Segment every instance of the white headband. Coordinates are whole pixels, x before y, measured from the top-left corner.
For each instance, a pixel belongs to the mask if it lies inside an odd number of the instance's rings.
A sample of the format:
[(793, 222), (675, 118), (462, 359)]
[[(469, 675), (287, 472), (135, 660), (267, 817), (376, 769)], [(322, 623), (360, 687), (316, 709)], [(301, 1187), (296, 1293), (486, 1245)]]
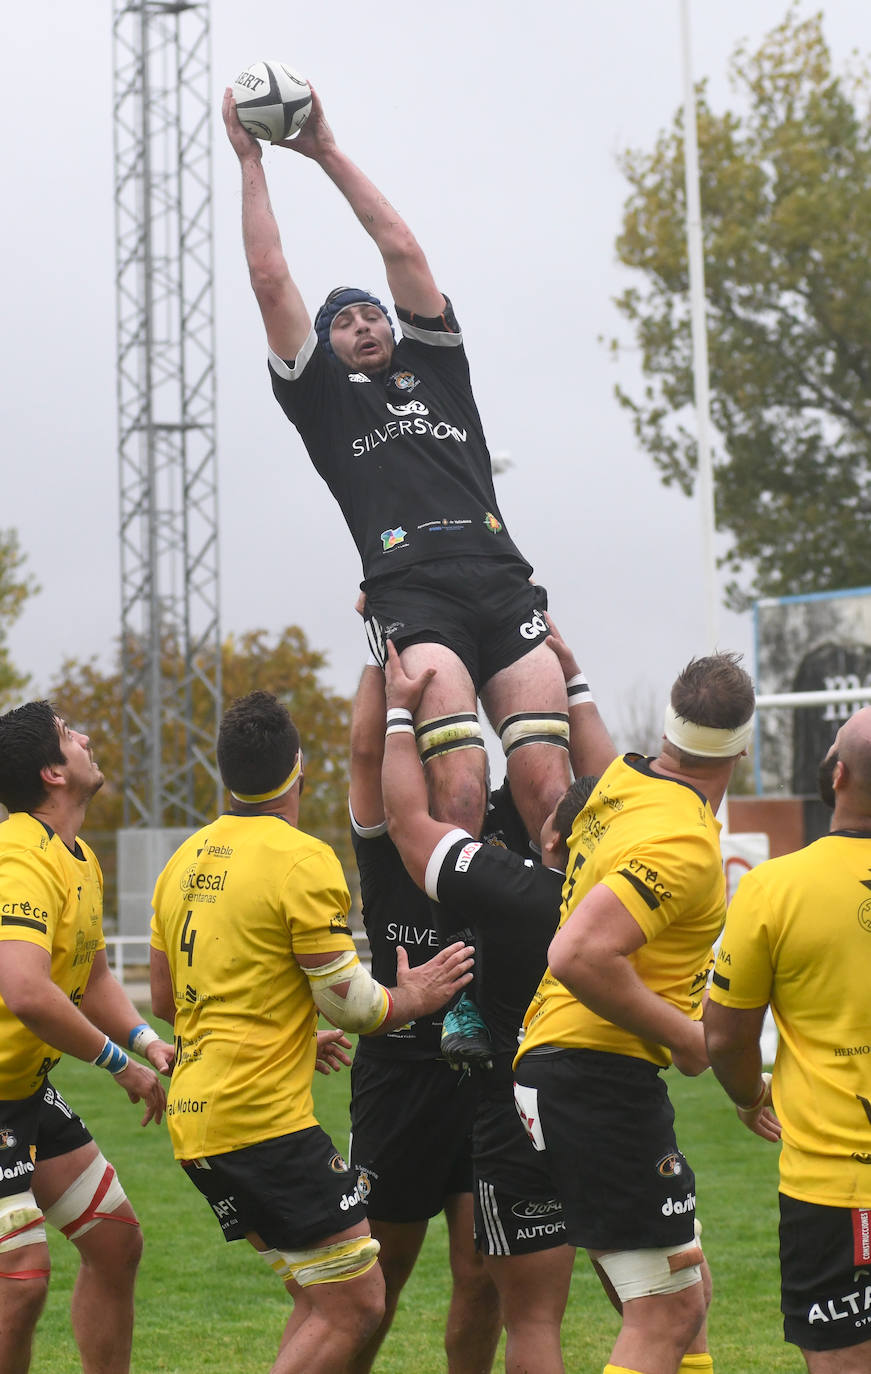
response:
[(748, 748), (753, 736), (754, 718), (753, 713), (745, 723), (735, 729), (729, 729), (697, 725), (677, 714), (669, 701), (665, 710), (664, 733), (667, 740), (686, 753), (705, 758), (729, 758), (740, 754)]

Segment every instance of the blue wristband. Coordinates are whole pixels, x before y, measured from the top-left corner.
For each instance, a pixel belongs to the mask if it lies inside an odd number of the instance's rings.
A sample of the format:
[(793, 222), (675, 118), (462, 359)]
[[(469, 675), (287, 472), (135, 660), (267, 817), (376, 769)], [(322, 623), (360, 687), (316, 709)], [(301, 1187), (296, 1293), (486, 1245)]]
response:
[(102, 1050), (95, 1059), (91, 1061), (95, 1066), (107, 1069), (113, 1076), (119, 1074), (128, 1066), (129, 1060), (127, 1055), (123, 1050), (107, 1037)]

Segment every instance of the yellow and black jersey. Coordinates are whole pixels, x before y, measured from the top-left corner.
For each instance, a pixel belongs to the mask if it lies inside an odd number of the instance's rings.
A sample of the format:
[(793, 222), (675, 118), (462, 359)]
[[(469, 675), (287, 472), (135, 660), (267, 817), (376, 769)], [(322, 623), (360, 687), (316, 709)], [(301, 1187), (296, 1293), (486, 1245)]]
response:
[[(570, 839), (570, 855), (560, 914), (560, 927), (593, 887), (602, 884), (611, 889), (642, 930), (646, 943), (627, 957), (645, 986), (685, 1013), (699, 1019), (715, 939), (721, 930), (725, 909), (725, 886), (719, 847), (719, 825), (704, 797), (693, 786), (652, 772), (649, 760), (630, 754), (610, 764), (575, 823)], [(599, 1016), (581, 1003), (547, 970), (527, 1011), (519, 1057), (534, 1047), (545, 1045), (592, 1049), (637, 1057), (665, 1067), (671, 1060), (666, 1047), (644, 1040)]]
[(294, 956), (354, 949), (347, 923), (350, 899), (340, 864), (330, 847), (273, 815), (239, 816), (228, 813), (195, 834), (179, 848), (158, 879), (153, 899), (152, 945), (167, 955), (174, 993), (177, 1061), (169, 1093), (167, 1117), (176, 1157), (189, 1159), (228, 1151), (314, 1125), (311, 1085), (315, 1061), (317, 1012), (305, 977)]
[[(96, 952), (106, 947), (102, 929), (102, 874), (93, 852), (79, 840), (74, 854), (47, 825), (24, 812), (16, 812), (0, 825), (0, 941), (22, 941), (39, 946), (51, 956), (51, 981), (78, 1006), (86, 988)], [(17, 1100), (35, 1093), (61, 1053), (38, 1038), (12, 1014), (0, 998), (0, 1098)]]
[(871, 1206), (871, 892), (871, 835), (835, 831), (802, 850), (758, 865), (742, 878), (730, 906), (710, 992), (711, 1000), (740, 1010), (770, 1005), (780, 1036), (773, 1079), (773, 1104), (783, 1127), (780, 1171), (782, 1191), (800, 1201), (853, 1208)]

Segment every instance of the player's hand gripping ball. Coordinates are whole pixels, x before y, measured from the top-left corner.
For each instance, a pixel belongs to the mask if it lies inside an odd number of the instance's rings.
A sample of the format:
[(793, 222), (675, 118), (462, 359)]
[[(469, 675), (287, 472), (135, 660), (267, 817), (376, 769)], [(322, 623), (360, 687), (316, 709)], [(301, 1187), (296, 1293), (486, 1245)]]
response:
[(276, 143), (284, 141), (298, 133), (311, 112), (311, 90), (305, 78), (281, 62), (262, 61), (251, 64), (242, 71), (233, 84), (233, 94), (239, 119), (248, 132), (259, 139)]

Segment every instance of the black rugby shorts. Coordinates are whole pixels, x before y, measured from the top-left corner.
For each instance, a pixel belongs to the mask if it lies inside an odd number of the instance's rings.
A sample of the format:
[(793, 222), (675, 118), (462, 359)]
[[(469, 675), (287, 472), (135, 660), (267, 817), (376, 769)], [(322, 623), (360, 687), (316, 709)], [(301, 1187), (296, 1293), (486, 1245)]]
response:
[(463, 662), (477, 691), (498, 672), (516, 662), (550, 634), (543, 614), (548, 605), (546, 590), (529, 582), (522, 566), (501, 558), (468, 557), (456, 559), (428, 560), (386, 577), (371, 579), (366, 585), (366, 608), (364, 614), (369, 647), (382, 666), (386, 660), (386, 639), (392, 639), (398, 651), (416, 643), (439, 643), (448, 646)]
[(33, 1158), (38, 1162), (67, 1154), (90, 1142), (92, 1137), (81, 1119), (46, 1078), (44, 1085), (26, 1099), (0, 1101), (0, 1196), (4, 1197), (31, 1189), (34, 1171)]
[(781, 1308), (784, 1316), (784, 1336), (787, 1341), (805, 1349), (817, 1351), (838, 1350), (871, 1341), (871, 1208), (830, 1207), (801, 1201), (780, 1193)]
[(555, 1193), (563, 1202), (567, 1242), (593, 1250), (614, 1250), (656, 1248), (687, 1243), (694, 1239), (695, 1174), (677, 1147), (674, 1131), (674, 1113), (657, 1066), (637, 1058), (596, 1051), (567, 1049), (525, 1054), (516, 1065), (515, 1081), (537, 1092), (530, 1114), (537, 1118), (545, 1145), (545, 1156)]
[(406, 1222), (426, 1220), (443, 1210), (447, 1196), (472, 1192), (471, 1129), (475, 1095), (469, 1075), (455, 1072), (442, 1060), (367, 1058), (358, 1051), (351, 1069), (351, 1139), (349, 1149), (352, 1166), (358, 1170), (367, 1201), (369, 1215), (377, 1221)]
[(256, 1232), (270, 1249), (300, 1249), (353, 1227), (366, 1218), (365, 1200), (361, 1197), (356, 1177), (324, 1131), (317, 1125), (234, 1151), (190, 1161), (180, 1161), (189, 1178), (208, 1201), (228, 1242), (244, 1238), (248, 1231)]

